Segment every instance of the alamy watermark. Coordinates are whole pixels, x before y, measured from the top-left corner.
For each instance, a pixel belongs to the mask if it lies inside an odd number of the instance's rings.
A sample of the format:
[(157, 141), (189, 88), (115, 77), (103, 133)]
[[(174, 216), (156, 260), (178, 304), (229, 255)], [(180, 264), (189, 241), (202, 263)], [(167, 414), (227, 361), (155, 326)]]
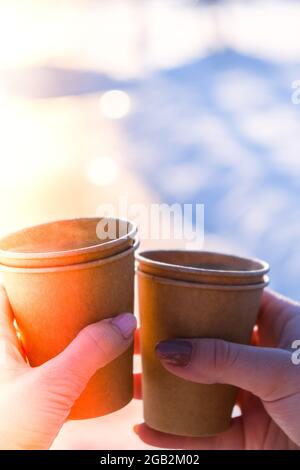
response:
[(295, 365), (300, 365), (300, 340), (294, 340), (291, 346), (292, 349), (296, 349), (295, 350), (292, 354), (292, 363)]
[(97, 235), (99, 239), (114, 239), (117, 235), (122, 236), (127, 234), (128, 227), (124, 224), (118, 224), (115, 219), (120, 218), (132, 221), (138, 226), (140, 240), (177, 240), (185, 242), (185, 248), (202, 248), (204, 243), (204, 204), (183, 204), (175, 203), (170, 205), (163, 203), (160, 204), (154, 203), (148, 205), (139, 203), (129, 204), (126, 197), (121, 197), (118, 202), (118, 206), (111, 204), (103, 204), (98, 207), (97, 212), (98, 216), (105, 217), (97, 224)]
[(300, 104), (300, 80), (296, 80), (294, 81), (293, 81), (291, 86), (294, 91), (293, 91), (291, 96), (291, 100), (293, 104), (298, 105)]

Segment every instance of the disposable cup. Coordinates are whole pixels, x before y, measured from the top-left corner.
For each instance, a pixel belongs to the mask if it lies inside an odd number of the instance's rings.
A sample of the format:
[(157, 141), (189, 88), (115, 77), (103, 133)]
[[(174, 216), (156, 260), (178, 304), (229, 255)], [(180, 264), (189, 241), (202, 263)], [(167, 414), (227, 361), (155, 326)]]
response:
[[(184, 380), (173, 375), (164, 368), (155, 353), (155, 346), (160, 341), (177, 338), (218, 338), (242, 344), (248, 344), (255, 325), (263, 291), (268, 282), (266, 275), (262, 273), (260, 282), (253, 284), (251, 275), (248, 284), (229, 284), (225, 278), (227, 270), (223, 264), (222, 274), (213, 273), (210, 283), (204, 283), (201, 275), (201, 282), (177, 280), (176, 276), (183, 271), (183, 279), (186, 273), (184, 269), (177, 272), (171, 267), (168, 280), (164, 266), (164, 277), (157, 276), (144, 271), (148, 257), (155, 262), (158, 254), (153, 258), (150, 252), (139, 255), (138, 276), (139, 308), (141, 323), (141, 349), (142, 353), (144, 420), (150, 427), (163, 432), (186, 436), (207, 436), (221, 433), (229, 427), (232, 410), (235, 402), (237, 389), (231, 385), (217, 384), (202, 384)], [(238, 273), (228, 277), (239, 279), (243, 276)], [(208, 269), (204, 265), (201, 269), (211, 271), (211, 265)], [(215, 253), (215, 262), (220, 258)], [(156, 267), (151, 263), (151, 270)], [(182, 257), (176, 263), (182, 262)], [(162, 266), (158, 266), (157, 273)], [(222, 264), (224, 259), (221, 254)], [(211, 272), (206, 278), (210, 278)], [(215, 283), (218, 278), (219, 284)]]

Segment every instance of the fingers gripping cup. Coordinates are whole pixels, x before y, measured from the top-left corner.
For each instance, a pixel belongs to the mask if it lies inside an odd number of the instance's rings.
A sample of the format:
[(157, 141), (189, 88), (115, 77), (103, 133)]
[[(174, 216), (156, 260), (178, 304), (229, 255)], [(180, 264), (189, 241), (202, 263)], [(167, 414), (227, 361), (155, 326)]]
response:
[(224, 431), (229, 427), (232, 410), (236, 397), (236, 388), (230, 385), (216, 384), (209, 385), (190, 382), (177, 377), (164, 369), (155, 353), (155, 346), (160, 341), (175, 338), (219, 338), (229, 341), (245, 344), (249, 342), (257, 317), (263, 289), (267, 284), (268, 265), (260, 261), (215, 253), (175, 251), (149, 251), (137, 255), (138, 265), (139, 308), (141, 321), (141, 346), (142, 354), (144, 415), (146, 423), (154, 429), (168, 433), (189, 436), (205, 436), (217, 434)]
[[(8, 265), (1, 265), (4, 283), (19, 328), (26, 353), (31, 365), (38, 366), (60, 353), (85, 326), (103, 319), (116, 316), (121, 312), (133, 312), (134, 280), (134, 251), (139, 243), (131, 237), (136, 234), (136, 230), (131, 223), (127, 223), (128, 232), (119, 230), (125, 221), (116, 220), (116, 238), (98, 239), (96, 231), (99, 222), (105, 219), (77, 219), (73, 221), (62, 221), (35, 227), (18, 232), (0, 241), (2, 264), (7, 260)], [(98, 370), (72, 408), (70, 419), (80, 419), (101, 416), (119, 409), (128, 403), (132, 398), (133, 389), (132, 380), (132, 347), (104, 368)], [(49, 237), (45, 234), (49, 229)]]

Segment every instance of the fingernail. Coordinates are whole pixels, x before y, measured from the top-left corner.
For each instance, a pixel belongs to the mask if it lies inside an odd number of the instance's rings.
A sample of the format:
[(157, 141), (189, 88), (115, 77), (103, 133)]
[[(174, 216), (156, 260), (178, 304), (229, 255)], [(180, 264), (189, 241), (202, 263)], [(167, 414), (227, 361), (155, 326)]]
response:
[(182, 367), (186, 366), (190, 362), (193, 348), (192, 343), (187, 341), (175, 340), (168, 341), (164, 341), (157, 344), (155, 350), (158, 357), (166, 363), (172, 365)]
[(118, 329), (122, 336), (126, 339), (128, 339), (133, 333), (136, 328), (137, 323), (135, 318), (133, 314), (129, 313), (124, 313), (115, 317), (111, 320), (111, 324)]

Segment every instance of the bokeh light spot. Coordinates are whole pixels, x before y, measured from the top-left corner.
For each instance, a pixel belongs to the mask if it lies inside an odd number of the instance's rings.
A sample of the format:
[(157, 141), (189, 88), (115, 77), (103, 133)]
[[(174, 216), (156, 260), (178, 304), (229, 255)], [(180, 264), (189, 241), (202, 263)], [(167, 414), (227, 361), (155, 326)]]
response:
[(113, 90), (106, 92), (100, 97), (99, 104), (100, 110), (103, 116), (110, 119), (119, 119), (124, 117), (130, 110), (130, 98), (128, 94), (123, 91), (119, 90)]

